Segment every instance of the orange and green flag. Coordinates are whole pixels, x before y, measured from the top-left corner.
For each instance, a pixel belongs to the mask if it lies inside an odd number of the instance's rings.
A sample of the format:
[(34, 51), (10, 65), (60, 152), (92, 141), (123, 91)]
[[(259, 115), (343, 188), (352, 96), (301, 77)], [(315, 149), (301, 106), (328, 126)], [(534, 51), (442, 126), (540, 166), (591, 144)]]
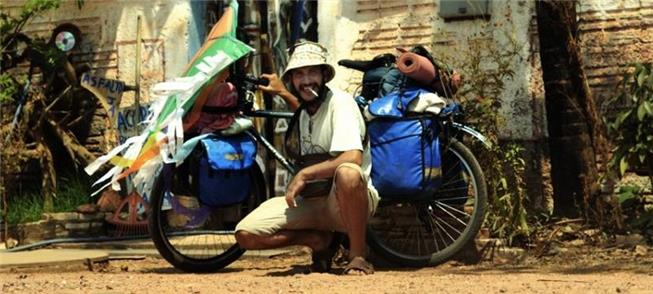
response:
[(133, 173), (138, 172), (134, 183), (140, 190), (147, 189), (148, 183), (144, 184), (137, 179), (153, 179), (163, 163), (180, 162), (193, 144), (184, 144), (184, 120), (187, 126), (191, 125), (198, 116), (197, 110), (204, 104), (212, 84), (225, 78), (229, 65), (251, 52), (253, 49), (236, 38), (238, 7), (237, 0), (232, 0), (222, 16), (212, 29), (203, 45), (190, 61), (181, 77), (154, 85), (150, 91), (154, 100), (150, 108), (150, 114), (145, 122), (147, 126), (141, 134), (130, 138), (120, 145), (87, 166), (84, 170), (89, 174), (93, 174), (103, 165), (107, 163), (114, 165), (110, 171), (100, 178), (95, 184), (106, 182), (96, 193), (110, 185), (116, 190), (120, 190), (117, 181)]

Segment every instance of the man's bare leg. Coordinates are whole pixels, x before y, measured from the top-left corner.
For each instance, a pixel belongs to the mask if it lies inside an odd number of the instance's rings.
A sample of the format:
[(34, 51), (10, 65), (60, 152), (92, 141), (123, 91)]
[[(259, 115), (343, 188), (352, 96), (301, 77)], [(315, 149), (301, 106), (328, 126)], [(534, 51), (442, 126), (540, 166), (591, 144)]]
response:
[(322, 250), (328, 247), (333, 235), (331, 232), (314, 230), (282, 230), (272, 235), (258, 235), (245, 231), (241, 230), (236, 232), (235, 237), (241, 248), (258, 250), (279, 248), (288, 246), (299, 245), (308, 246), (314, 251)]
[(345, 167), (340, 167), (336, 172), (336, 195), (338, 202), (342, 219), (347, 231), (350, 245), (349, 251), (349, 258), (360, 257), (365, 257), (365, 238), (368, 215), (368, 205), (367, 188), (361, 178), (359, 171)]

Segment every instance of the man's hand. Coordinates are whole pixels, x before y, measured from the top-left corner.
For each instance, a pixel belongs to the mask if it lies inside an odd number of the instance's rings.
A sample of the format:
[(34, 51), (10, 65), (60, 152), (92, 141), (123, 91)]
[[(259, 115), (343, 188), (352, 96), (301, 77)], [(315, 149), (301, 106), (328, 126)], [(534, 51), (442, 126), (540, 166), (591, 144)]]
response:
[(279, 78), (276, 74), (262, 74), (261, 77), (268, 79), (269, 82), (268, 85), (259, 85), (258, 88), (268, 94), (273, 95), (277, 95), (281, 97), (288, 105), (292, 110), (296, 110), (299, 106), (299, 101), (285, 86), (283, 82)]
[(462, 84), (463, 80), (461, 74), (457, 72), (454, 70), (450, 78), (450, 84), (453, 94), (454, 92), (455, 94)]
[(288, 207), (292, 208), (296, 207), (295, 199), (299, 194), (304, 187), (306, 182), (305, 174), (300, 171), (293, 178), (289, 184), (287, 189), (285, 198), (288, 205)]
[(258, 88), (263, 91), (272, 95), (280, 95), (284, 92), (287, 91), (284, 84), (283, 83), (276, 74), (262, 74), (261, 77), (264, 78), (268, 79), (269, 81), (268, 85), (259, 85)]

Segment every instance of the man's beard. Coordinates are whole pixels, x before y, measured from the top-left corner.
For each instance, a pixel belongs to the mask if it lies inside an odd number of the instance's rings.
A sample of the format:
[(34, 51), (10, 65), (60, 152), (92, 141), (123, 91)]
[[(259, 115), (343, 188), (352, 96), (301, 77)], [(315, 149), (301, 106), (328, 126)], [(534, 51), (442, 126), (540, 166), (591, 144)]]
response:
[(310, 101), (307, 101), (303, 99), (298, 90), (295, 89), (296, 95), (302, 104), (304, 104), (307, 109), (317, 109), (320, 104), (324, 101), (326, 94), (326, 90), (327, 88), (325, 84), (321, 84), (323, 85), (320, 85), (317, 92), (318, 96), (314, 99)]

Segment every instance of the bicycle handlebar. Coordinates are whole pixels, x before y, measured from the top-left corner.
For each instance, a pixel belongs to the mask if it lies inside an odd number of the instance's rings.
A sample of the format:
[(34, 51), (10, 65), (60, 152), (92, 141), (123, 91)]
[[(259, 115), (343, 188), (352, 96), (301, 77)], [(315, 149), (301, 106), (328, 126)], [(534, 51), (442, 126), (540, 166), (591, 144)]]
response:
[(259, 78), (256, 77), (251, 75), (243, 75), (237, 77), (247, 82), (257, 85), (262, 85), (266, 86), (269, 84), (269, 80), (266, 78), (261, 77)]
[(355, 60), (343, 59), (339, 61), (338, 60), (338, 65), (346, 67), (352, 69), (364, 72), (369, 69), (370, 69), (371, 65), (370, 65), (372, 61), (365, 61)]
[(346, 67), (352, 69), (360, 71), (365, 72), (372, 69), (380, 67), (385, 67), (389, 66), (394, 63), (395, 63), (396, 59), (395, 55), (389, 54), (383, 54), (377, 56), (370, 60), (355, 60), (343, 59), (338, 61), (338, 65)]

